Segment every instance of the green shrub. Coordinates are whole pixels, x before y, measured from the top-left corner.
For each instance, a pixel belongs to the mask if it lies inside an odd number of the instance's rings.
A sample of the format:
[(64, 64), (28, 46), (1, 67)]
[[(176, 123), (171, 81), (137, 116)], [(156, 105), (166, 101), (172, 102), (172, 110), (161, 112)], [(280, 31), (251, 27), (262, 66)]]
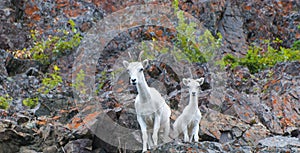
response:
[[(229, 54), (225, 55), (222, 60), (222, 65), (225, 66), (229, 65), (232, 69), (239, 65), (248, 67), (249, 71), (253, 74), (259, 72), (259, 71), (273, 66), (278, 63), (282, 62), (291, 61), (300, 61), (300, 49), (279, 47), (279, 49), (278, 50), (271, 46), (271, 45), (270, 41), (263, 41), (262, 47), (255, 45), (250, 46), (248, 51), (246, 55), (244, 57), (240, 58), (233, 56), (235, 55)], [(280, 43), (283, 42), (277, 39), (272, 42), (275, 43)]]
[(12, 54), (16, 56), (14, 57), (21, 58), (25, 58), (37, 60), (43, 64), (49, 64), (60, 56), (65, 54), (75, 48), (80, 44), (82, 38), (78, 32), (76, 31), (75, 24), (73, 20), (69, 20), (69, 24), (71, 25), (71, 31), (63, 30), (58, 30), (58, 32), (63, 36), (53, 36), (49, 35), (47, 40), (41, 40), (39, 33), (35, 30), (31, 30), (31, 37), (33, 40), (33, 46), (29, 49), (23, 48), (25, 49), (21, 50), (13, 51)]
[(58, 84), (63, 82), (62, 79), (63, 78), (59, 75), (59, 71), (60, 69), (55, 64), (53, 68), (54, 72), (49, 74), (48, 72), (46, 75), (47, 76), (42, 79), (42, 85), (39, 89), (39, 92), (45, 94), (47, 94), (57, 86)]
[(3, 96), (0, 96), (0, 109), (7, 109), (8, 108), (10, 103), (11, 103), (13, 99), (7, 94)]
[(37, 97), (33, 98), (27, 98), (22, 101), (23, 105), (24, 105), (30, 108), (31, 109), (35, 107), (38, 103), (39, 98)]
[[(196, 38), (196, 34), (197, 30), (196, 28), (197, 24), (193, 22), (187, 23), (184, 15), (184, 11), (180, 10), (178, 4), (178, 0), (174, 0), (172, 4), (173, 4), (174, 11), (177, 16), (178, 20), (178, 24), (176, 27), (176, 32), (177, 30), (176, 36), (174, 40), (175, 47), (171, 50), (168, 48), (160, 45), (156, 45), (155, 46), (153, 42), (151, 47), (163, 54), (170, 53), (175, 56), (177, 60), (186, 60), (191, 63), (194, 62), (198, 62), (203, 63), (207, 62), (212, 59), (216, 50), (221, 46), (222, 37), (220, 33), (217, 34), (218, 39), (214, 37), (209, 30), (205, 30), (203, 34)], [(143, 56), (149, 59), (153, 59), (157, 56), (150, 52), (149, 47), (142, 42), (142, 50), (144, 51)], [(152, 38), (154, 43), (157, 39)]]
[(197, 62), (204, 63), (209, 61), (207, 60), (211, 60), (214, 55), (214, 53), (221, 45), (221, 43), (222, 37), (220, 33), (217, 34), (218, 38), (214, 37), (209, 30), (205, 30), (203, 34), (198, 38), (198, 41), (196, 41), (196, 23), (192, 22), (186, 23), (184, 15), (184, 11), (180, 10), (179, 9), (178, 4), (178, 0), (174, 0), (173, 2), (173, 6), (178, 19), (178, 24), (176, 28), (177, 32), (175, 43), (177, 46), (181, 48), (183, 52), (182, 55), (177, 55), (177, 57), (183, 57), (190, 62)]
[(72, 85), (78, 92), (79, 90), (81, 94), (85, 94), (86, 92), (87, 91), (83, 90), (85, 87), (84, 81), (85, 77), (85, 72), (81, 69), (77, 75), (77, 76), (74, 83)]

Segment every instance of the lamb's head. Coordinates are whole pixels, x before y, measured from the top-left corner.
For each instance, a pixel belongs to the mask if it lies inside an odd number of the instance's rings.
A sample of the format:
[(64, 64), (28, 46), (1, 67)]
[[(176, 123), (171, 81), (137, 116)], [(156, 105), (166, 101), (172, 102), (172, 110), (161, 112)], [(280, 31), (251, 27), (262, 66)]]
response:
[(129, 63), (129, 62), (125, 60), (123, 61), (123, 65), (127, 70), (130, 76), (130, 82), (134, 85), (135, 85), (141, 82), (142, 81), (144, 81), (144, 72), (143, 74), (144, 66), (145, 68), (148, 64), (148, 60), (147, 59), (142, 62), (133, 62)]
[(194, 79), (186, 78), (183, 79), (183, 84), (189, 87), (189, 91), (190, 95), (195, 96), (199, 95), (198, 94), (199, 89), (200, 91), (200, 86), (203, 84), (204, 80), (203, 76), (202, 78), (198, 79)]

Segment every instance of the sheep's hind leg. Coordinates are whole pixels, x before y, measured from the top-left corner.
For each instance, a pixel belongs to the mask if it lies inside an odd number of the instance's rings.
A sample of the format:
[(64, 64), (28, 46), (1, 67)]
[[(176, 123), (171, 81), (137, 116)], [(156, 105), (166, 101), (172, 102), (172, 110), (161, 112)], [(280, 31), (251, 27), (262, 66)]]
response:
[(164, 143), (170, 142), (171, 140), (170, 135), (169, 137), (170, 131), (170, 120), (167, 120), (165, 124), (164, 125), (163, 134), (163, 138), (162, 139)]
[(158, 139), (158, 132), (160, 128), (160, 117), (157, 113), (155, 116), (155, 118), (154, 125), (152, 138), (155, 146), (157, 145)]

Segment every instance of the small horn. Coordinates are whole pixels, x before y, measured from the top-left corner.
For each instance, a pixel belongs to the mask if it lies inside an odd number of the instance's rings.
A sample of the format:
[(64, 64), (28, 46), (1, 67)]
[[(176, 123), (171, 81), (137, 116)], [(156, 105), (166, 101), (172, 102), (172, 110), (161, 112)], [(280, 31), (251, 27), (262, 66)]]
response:
[(189, 66), (190, 77), (193, 78), (193, 74), (191, 68)]
[(142, 61), (142, 55), (144, 52), (144, 50), (143, 50), (139, 53), (138, 60), (138, 61)]
[(130, 53), (131, 52), (128, 52), (129, 58), (130, 59), (132, 59), (132, 57)]

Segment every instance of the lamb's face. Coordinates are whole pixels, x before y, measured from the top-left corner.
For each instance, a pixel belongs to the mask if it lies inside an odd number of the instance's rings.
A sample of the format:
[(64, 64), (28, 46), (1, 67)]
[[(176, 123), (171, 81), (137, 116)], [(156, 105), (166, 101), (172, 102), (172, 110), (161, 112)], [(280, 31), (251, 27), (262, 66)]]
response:
[(123, 61), (123, 64), (130, 76), (130, 84), (131, 82), (134, 86), (135, 85), (139, 83), (143, 80), (144, 74), (143, 75), (144, 65), (145, 67), (148, 63), (148, 60), (144, 60), (142, 64), (142, 62), (132, 62), (130, 63), (126, 61)]
[(190, 78), (186, 79), (184, 77), (183, 82), (183, 84), (189, 87), (189, 91), (190, 95), (195, 96), (197, 96), (200, 89), (200, 87), (203, 83), (204, 82), (204, 78), (196, 79), (188, 79)]

